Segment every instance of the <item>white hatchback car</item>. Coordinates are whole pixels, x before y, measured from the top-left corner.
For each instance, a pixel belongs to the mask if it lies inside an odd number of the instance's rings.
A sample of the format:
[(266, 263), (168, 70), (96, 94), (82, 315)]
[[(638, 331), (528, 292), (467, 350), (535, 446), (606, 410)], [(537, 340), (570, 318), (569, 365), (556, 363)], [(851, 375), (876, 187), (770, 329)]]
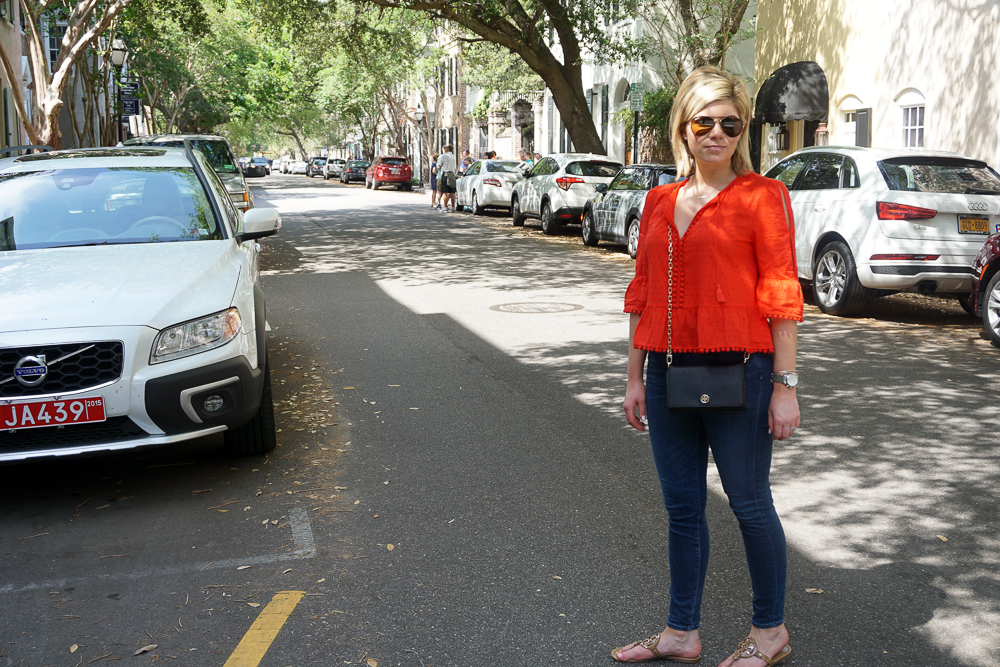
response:
[(1000, 222), (1000, 176), (984, 162), (954, 153), (900, 149), (824, 146), (802, 149), (778, 163), (765, 176), (783, 181), (789, 190), (795, 221), (796, 250), (799, 277), (812, 282), (816, 304), (826, 314), (851, 315), (860, 312), (871, 298), (902, 291), (953, 294), (968, 309), (972, 263), (988, 235)]
[(572, 153), (550, 155), (537, 162), (524, 179), (516, 184), (511, 196), (511, 209), (514, 226), (522, 226), (526, 217), (536, 217), (540, 219), (543, 232), (550, 235), (556, 233), (563, 223), (580, 223), (586, 202), (594, 197), (596, 185), (600, 183), (608, 184), (623, 166), (603, 155)]
[(261, 455), (276, 445), (265, 339), (265, 302), (259, 279), (258, 239), (278, 231), (281, 219), (274, 208), (254, 208), (241, 215), (206, 157), (187, 140), (185, 148), (129, 147), (60, 151), (0, 160), (0, 376), (0, 461), (117, 450), (176, 442), (222, 432), (229, 453)]
[(524, 174), (517, 161), (491, 160), (478, 160), (471, 165), (457, 181), (456, 192), (456, 208), (468, 207), (474, 215), (480, 215), (488, 208), (501, 208), (509, 211), (513, 186), (523, 178)]

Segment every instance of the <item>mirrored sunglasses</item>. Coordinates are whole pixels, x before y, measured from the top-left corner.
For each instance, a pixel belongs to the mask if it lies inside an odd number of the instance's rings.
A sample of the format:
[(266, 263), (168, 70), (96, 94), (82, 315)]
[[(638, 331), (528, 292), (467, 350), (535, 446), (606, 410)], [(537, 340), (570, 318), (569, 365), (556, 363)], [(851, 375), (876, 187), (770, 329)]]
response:
[(731, 116), (722, 118), (716, 118), (705, 116), (700, 116), (692, 119), (688, 122), (694, 135), (700, 137), (706, 135), (715, 127), (716, 123), (720, 124), (723, 131), (726, 135), (732, 138), (738, 137), (742, 133), (743, 127), (743, 122), (740, 118)]

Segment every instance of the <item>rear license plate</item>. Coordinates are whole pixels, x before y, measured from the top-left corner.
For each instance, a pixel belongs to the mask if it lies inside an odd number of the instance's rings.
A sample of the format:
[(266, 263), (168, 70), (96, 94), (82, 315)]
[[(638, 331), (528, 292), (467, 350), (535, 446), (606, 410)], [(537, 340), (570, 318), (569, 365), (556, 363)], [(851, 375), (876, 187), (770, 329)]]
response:
[(398, 169), (391, 169), (391, 174), (396, 175), (400, 174), (400, 170)]
[(989, 216), (962, 215), (958, 215), (958, 232), (964, 234), (989, 234)]
[(0, 405), (0, 430), (6, 429), (10, 430), (106, 421), (105, 405), (102, 396), (68, 401), (44, 401), (5, 405)]

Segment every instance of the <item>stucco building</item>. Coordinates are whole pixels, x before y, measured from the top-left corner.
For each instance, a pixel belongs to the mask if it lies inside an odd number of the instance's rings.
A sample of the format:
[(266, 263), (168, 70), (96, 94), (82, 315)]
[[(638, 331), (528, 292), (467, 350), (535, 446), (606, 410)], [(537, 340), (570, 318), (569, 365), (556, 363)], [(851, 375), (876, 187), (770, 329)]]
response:
[[(958, 152), (997, 165), (1000, 161), (1000, 90), (995, 75), (1000, 64), (1000, 5), (996, 2), (941, 2), (937, 0), (758, 0), (757, 11), (755, 111), (762, 171), (792, 150), (818, 143), (920, 148)], [(780, 77), (771, 77), (785, 67)]]

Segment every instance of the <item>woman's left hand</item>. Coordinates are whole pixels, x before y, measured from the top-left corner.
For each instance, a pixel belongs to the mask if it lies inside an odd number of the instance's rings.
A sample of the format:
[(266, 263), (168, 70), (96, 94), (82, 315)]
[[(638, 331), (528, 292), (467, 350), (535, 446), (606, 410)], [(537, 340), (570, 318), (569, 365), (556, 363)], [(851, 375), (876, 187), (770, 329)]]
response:
[(800, 422), (800, 414), (795, 390), (775, 383), (768, 414), (769, 430), (774, 440), (783, 440), (793, 435)]

